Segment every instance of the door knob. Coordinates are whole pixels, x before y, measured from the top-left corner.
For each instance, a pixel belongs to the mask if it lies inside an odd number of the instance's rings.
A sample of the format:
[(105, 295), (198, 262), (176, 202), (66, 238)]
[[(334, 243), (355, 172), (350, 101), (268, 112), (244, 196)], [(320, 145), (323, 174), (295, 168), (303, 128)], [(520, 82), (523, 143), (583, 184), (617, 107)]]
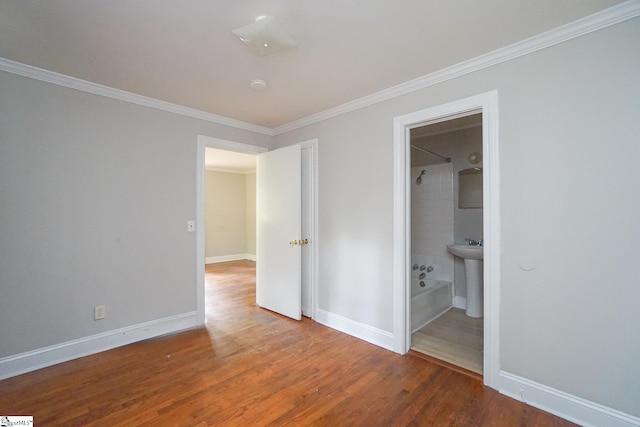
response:
[(308, 239), (303, 239), (305, 240), (300, 240), (298, 241), (299, 245), (306, 245), (310, 242), (309, 241)]

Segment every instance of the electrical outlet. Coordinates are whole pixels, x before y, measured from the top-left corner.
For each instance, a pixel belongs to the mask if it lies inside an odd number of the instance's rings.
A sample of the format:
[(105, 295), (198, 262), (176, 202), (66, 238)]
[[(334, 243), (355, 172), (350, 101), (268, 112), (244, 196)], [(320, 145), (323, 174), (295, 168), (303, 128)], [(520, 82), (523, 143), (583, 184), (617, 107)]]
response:
[(103, 319), (106, 317), (106, 305), (99, 305), (94, 307), (94, 320), (98, 320)]

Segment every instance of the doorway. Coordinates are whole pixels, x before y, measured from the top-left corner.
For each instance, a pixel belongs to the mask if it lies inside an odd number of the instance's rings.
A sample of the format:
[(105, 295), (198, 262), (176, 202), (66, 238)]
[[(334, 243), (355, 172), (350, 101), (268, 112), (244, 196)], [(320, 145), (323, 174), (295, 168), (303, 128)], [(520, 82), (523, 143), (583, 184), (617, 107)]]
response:
[[(468, 250), (482, 251), (482, 113), (469, 115), (410, 129), (410, 180), (409, 191), (410, 205), (411, 277), (410, 281), (411, 305), (411, 350), (457, 366), (478, 375), (483, 375), (483, 315), (476, 302), (478, 297), (473, 286), (469, 286), (466, 279), (465, 261), (449, 252), (448, 245), (461, 244)], [(480, 268), (482, 261), (476, 261), (474, 266)], [(468, 180), (471, 175), (475, 181)]]
[(482, 112), (482, 151), (484, 166), (483, 181), (483, 209), (484, 265), (483, 279), (484, 285), (484, 295), (483, 380), (484, 384), (495, 389), (499, 388), (499, 337), (500, 265), (500, 228), (498, 132), (498, 102), (497, 91), (493, 91), (394, 118), (394, 201), (394, 250), (394, 351), (404, 355), (409, 349), (411, 344), (411, 246), (410, 223), (411, 219), (410, 180), (410, 134), (412, 129)]
[(240, 153), (212, 148), (205, 147), (204, 200), (205, 210), (205, 263), (208, 264), (240, 260), (256, 261), (256, 166), (257, 160), (256, 155)]
[[(302, 231), (312, 244), (306, 245), (302, 258), (302, 275), (301, 279), (304, 311), (303, 315), (314, 318), (316, 310), (317, 252), (317, 140), (311, 140), (300, 143), (302, 155), (302, 203), (301, 210), (303, 229)], [(250, 154), (255, 156), (267, 152), (267, 148), (199, 135), (197, 141), (196, 169), (197, 173), (196, 186), (196, 239), (197, 287), (196, 291), (198, 324), (204, 325), (205, 319), (204, 267), (205, 263), (204, 190), (205, 148), (213, 148), (238, 153)]]

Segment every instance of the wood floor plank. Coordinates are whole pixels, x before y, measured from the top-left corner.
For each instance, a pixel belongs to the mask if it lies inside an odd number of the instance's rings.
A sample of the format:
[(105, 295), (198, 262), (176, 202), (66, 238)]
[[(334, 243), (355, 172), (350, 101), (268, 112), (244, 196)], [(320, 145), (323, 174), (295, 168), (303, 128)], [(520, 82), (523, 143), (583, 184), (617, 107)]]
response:
[(318, 324), (306, 318), (298, 322), (257, 307), (255, 303), (255, 263), (246, 260), (208, 265), (206, 269), (206, 327), (133, 344), (0, 381), (0, 414), (33, 415), (36, 425), (55, 426), (100, 426), (104, 425), (157, 426), (410, 426), (571, 426), (569, 422), (516, 401), (482, 386), (480, 381), (415, 356), (401, 356)]

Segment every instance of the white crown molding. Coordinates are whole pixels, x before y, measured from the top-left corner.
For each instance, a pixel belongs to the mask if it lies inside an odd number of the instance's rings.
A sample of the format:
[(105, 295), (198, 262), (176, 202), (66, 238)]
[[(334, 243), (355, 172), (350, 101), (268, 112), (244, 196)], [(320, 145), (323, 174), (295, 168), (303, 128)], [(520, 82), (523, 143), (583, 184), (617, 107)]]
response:
[(75, 78), (13, 61), (0, 57), (0, 70), (54, 84), (143, 106), (270, 136), (274, 136), (307, 126), (431, 86), (570, 40), (633, 18), (640, 15), (640, 0), (628, 0), (628, 1), (543, 33), (494, 51), (392, 87), (274, 128), (269, 128), (163, 101)]
[(89, 93), (160, 110), (206, 121), (266, 135), (273, 136), (273, 130), (269, 128), (218, 115), (156, 99), (114, 88), (72, 77), (13, 61), (0, 57), (0, 70), (45, 82)]
[(640, 0), (630, 0), (620, 4), (532, 37), (474, 58), (403, 83), (375, 93), (291, 122), (273, 129), (274, 135), (278, 135), (369, 106), (432, 86), (476, 71), (535, 52), (616, 24), (631, 19), (640, 15)]

